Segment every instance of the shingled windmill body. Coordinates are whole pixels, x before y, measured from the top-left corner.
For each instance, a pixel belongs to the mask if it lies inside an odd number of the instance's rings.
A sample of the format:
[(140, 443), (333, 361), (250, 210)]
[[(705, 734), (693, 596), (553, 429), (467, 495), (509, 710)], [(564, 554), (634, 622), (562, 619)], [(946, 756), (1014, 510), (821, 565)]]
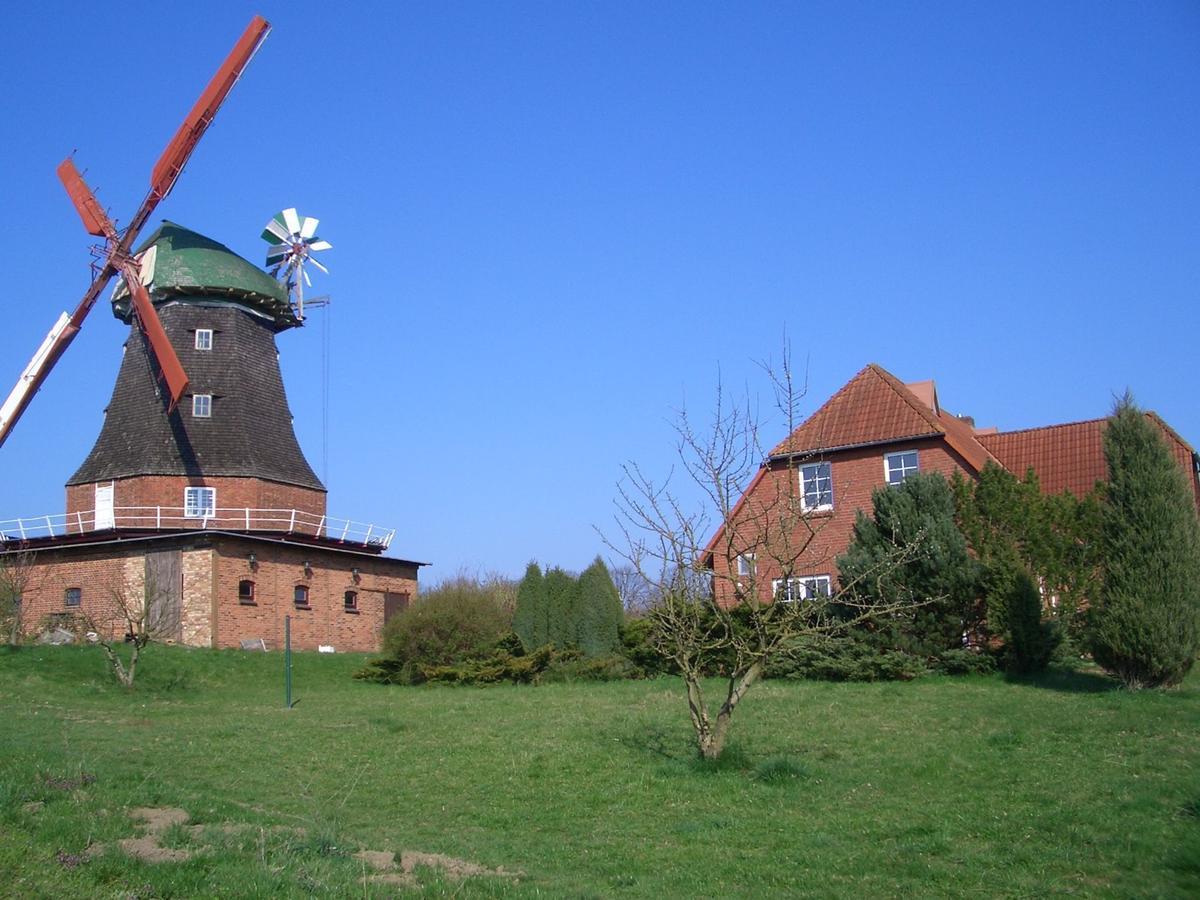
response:
[[(284, 286), (222, 244), (166, 221), (141, 247), (142, 277), (167, 336), (189, 377), (189, 387), (172, 411), (156, 376), (155, 361), (142, 331), (131, 325), (114, 391), (94, 447), (67, 483), (68, 525), (77, 528), (226, 526), (288, 531), (300, 526), (315, 529), (326, 515), (326, 492), (298, 446), (280, 372), (275, 335), (300, 324)], [(121, 281), (113, 294), (113, 313), (128, 324), (133, 313), (126, 285)]]

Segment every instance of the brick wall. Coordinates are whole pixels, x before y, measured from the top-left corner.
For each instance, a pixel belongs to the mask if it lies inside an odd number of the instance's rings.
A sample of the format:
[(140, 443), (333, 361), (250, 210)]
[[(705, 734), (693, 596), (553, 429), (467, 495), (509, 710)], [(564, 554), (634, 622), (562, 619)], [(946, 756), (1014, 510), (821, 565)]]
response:
[[(22, 593), (23, 623), (26, 633), (33, 633), (46, 624), (47, 619), (56, 616), (87, 616), (97, 629), (111, 635), (123, 635), (125, 628), (116, 600), (122, 595), (130, 599), (140, 597), (144, 584), (144, 558), (137, 550), (121, 548), (112, 549), (79, 551), (68, 554), (49, 551), (28, 557), (28, 562), (19, 564), (26, 580)], [(67, 589), (79, 589), (80, 606), (67, 606), (66, 599)]]
[[(139, 476), (114, 480), (114, 504), (119, 518), (138, 516), (136, 522), (124, 518), (129, 527), (159, 528), (154, 508), (163, 507), (163, 515), (177, 517), (160, 523), (162, 527), (188, 527), (188, 521), (181, 518), (186, 487), (211, 487), (216, 489), (216, 505), (222, 517), (238, 518), (241, 510), (299, 510), (318, 518), (326, 514), (326, 494), (322, 491), (255, 478), (227, 477)], [(69, 532), (78, 533), (79, 527), (71, 522), (71, 518), (81, 513), (85, 531), (90, 529), (95, 502), (96, 483), (67, 486), (66, 498)], [(288, 523), (282, 521), (277, 528), (267, 523), (271, 530), (288, 530)], [(230, 521), (224, 527), (244, 527), (244, 522)], [(315, 528), (296, 527), (297, 532), (315, 533)], [(136, 511), (132, 507), (144, 508)]]
[[(125, 633), (114, 599), (118, 594), (134, 600), (144, 595), (146, 554), (150, 549), (178, 548), (182, 575), (180, 615), (182, 643), (192, 646), (239, 647), (242, 639), (263, 638), (271, 650), (283, 647), (285, 615), (291, 615), (293, 648), (313, 651), (320, 645), (332, 645), (339, 651), (373, 651), (378, 649), (386, 593), (417, 595), (417, 565), (383, 557), (359, 556), (331, 550), (201, 533), (185, 541), (140, 541), (96, 547), (64, 547), (37, 551), (24, 566), (28, 578), (23, 593), (26, 633), (35, 633), (52, 614), (85, 615), (114, 637)], [(296, 585), (308, 587), (309, 607), (300, 610), (293, 602)], [(254, 602), (239, 601), (239, 581), (254, 581)], [(80, 589), (80, 607), (66, 607), (65, 599), (67, 588)], [(345, 591), (357, 592), (356, 611), (345, 610)], [(252, 568), (248, 557), (252, 551), (257, 559)]]
[[(810, 513), (799, 527), (789, 530), (790, 542), (786, 551), (775, 550), (774, 557), (785, 558), (799, 552), (793, 571), (794, 577), (828, 575), (835, 586), (837, 582), (836, 557), (844, 552), (850, 543), (857, 510), (871, 511), (871, 492), (885, 484), (884, 456), (891, 453), (916, 450), (921, 473), (940, 472), (948, 478), (956, 471), (972, 472), (964, 460), (939, 437), (836, 452), (823, 458), (831, 463), (833, 510)], [(733, 530), (723, 530), (714, 549), (713, 568), (718, 599), (725, 605), (732, 603), (733, 589), (730, 579), (737, 577), (731, 569), (739, 551), (763, 542), (764, 523), (777, 523), (789, 493), (789, 480), (796, 479), (794, 494), (799, 495), (799, 467), (777, 463), (757, 481), (744, 499)], [(759, 548), (755, 560), (757, 594), (765, 601), (771, 600), (771, 582), (781, 574), (766, 548)]]
[[(385, 593), (403, 593), (415, 598), (417, 590), (417, 566), (400, 566), (393, 560), (320, 552), (307, 548), (223, 539), (217, 543), (214, 584), (215, 588), (216, 627), (213, 646), (236, 647), (243, 638), (263, 638), (272, 650), (284, 645), (284, 616), (292, 616), (292, 646), (299, 649), (316, 649), (318, 645), (331, 645), (340, 651), (371, 651), (378, 650)], [(254, 604), (239, 601), (239, 583), (245, 579), (254, 582)], [(308, 608), (298, 608), (294, 602), (295, 587), (304, 585), (308, 592)], [(357, 611), (346, 611), (343, 597), (348, 590), (357, 592)], [(257, 559), (252, 569), (247, 556), (253, 550)], [(310, 562), (311, 575), (305, 570), (304, 562)], [(350, 569), (359, 568), (357, 581)]]

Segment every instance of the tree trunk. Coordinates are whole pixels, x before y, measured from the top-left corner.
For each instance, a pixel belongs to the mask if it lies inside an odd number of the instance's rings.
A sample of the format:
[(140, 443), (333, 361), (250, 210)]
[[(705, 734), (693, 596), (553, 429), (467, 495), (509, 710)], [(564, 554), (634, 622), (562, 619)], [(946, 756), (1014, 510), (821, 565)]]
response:
[(714, 721), (707, 715), (697, 678), (685, 677), (693, 724), (696, 732), (698, 748), (703, 759), (712, 760), (719, 758), (726, 744), (734, 710), (751, 686), (758, 680), (762, 672), (762, 661), (756, 661), (740, 675), (736, 674), (729, 679), (727, 696)]

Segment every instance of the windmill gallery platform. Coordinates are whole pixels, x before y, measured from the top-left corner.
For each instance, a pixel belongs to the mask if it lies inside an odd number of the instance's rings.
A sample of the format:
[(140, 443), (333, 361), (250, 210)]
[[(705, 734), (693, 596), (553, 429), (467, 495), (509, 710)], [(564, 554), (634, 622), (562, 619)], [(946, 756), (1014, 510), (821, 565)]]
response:
[(128, 285), (122, 280), (113, 293), (113, 313), (132, 326), (100, 435), (78, 470), (67, 480), (65, 513), (0, 522), (0, 563), (20, 595), (27, 630), (81, 618), (118, 634), (128, 626), (117, 610), (133, 596), (155, 604), (158, 636), (191, 646), (238, 647), (243, 640), (263, 639), (270, 648), (282, 644), (285, 616), (292, 616), (292, 641), (296, 647), (368, 651), (378, 648), (381, 625), (416, 593), (419, 563), (385, 556), (395, 532), (326, 515), (326, 490), (305, 458), (296, 439), (280, 371), (275, 335), (302, 323), (284, 285), (221, 244), (167, 221), (138, 248), (140, 275), (166, 337), (187, 376), (187, 388), (174, 405), (160, 378), (159, 350), (136, 321)]

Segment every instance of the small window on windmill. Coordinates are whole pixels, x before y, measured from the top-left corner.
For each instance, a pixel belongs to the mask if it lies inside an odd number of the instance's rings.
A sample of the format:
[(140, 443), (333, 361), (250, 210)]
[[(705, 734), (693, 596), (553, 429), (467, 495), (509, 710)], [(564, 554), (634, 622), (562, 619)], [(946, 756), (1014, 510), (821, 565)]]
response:
[(240, 603), (246, 605), (256, 605), (255, 596), (255, 582), (251, 580), (239, 580), (238, 597)]
[(358, 592), (351, 590), (349, 590), (344, 593), (344, 608), (346, 612), (358, 612)]
[(310, 607), (309, 598), (309, 588), (305, 585), (296, 585), (294, 589), (294, 606), (297, 608), (306, 609)]
[(197, 394), (193, 396), (193, 416), (197, 418), (206, 418), (211, 417), (212, 405), (212, 395), (208, 394)]
[(216, 489), (208, 487), (185, 487), (184, 508), (185, 518), (211, 518), (215, 516)]
[(197, 329), (195, 333), (195, 349), (207, 351), (212, 349), (213, 341), (213, 329)]

